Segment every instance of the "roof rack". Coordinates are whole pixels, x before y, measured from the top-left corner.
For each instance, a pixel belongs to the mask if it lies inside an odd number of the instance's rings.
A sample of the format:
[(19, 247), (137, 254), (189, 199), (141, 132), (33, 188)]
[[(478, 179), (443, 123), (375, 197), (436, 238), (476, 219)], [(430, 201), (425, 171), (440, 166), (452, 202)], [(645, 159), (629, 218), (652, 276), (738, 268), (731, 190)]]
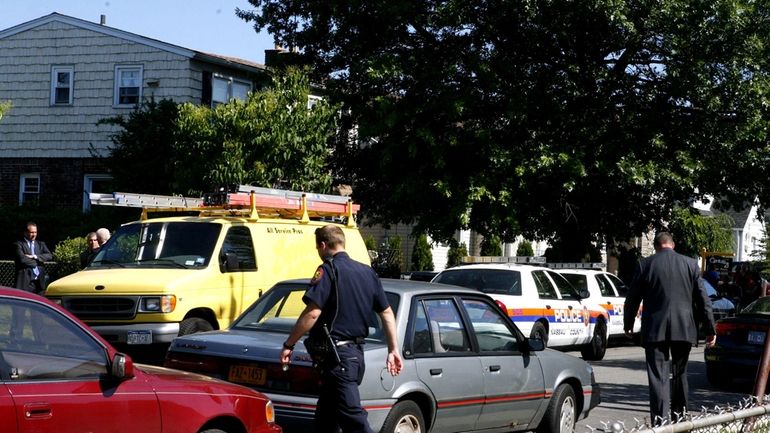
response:
[(546, 261), (545, 257), (521, 256), (466, 256), (462, 258), (463, 264), (501, 263), (533, 264), (544, 264)]
[(360, 210), (360, 205), (354, 204), (348, 196), (321, 194), (240, 185), (234, 192), (222, 191), (205, 195), (201, 198), (117, 192), (110, 194), (89, 193), (91, 204), (142, 208), (142, 219), (147, 219), (148, 212), (199, 212), (200, 216), (230, 215), (235, 216), (245, 216), (251, 219), (258, 220), (260, 216), (275, 216), (296, 219), (307, 223), (311, 217), (320, 218), (345, 219), (347, 225), (352, 227), (356, 225), (354, 215)]

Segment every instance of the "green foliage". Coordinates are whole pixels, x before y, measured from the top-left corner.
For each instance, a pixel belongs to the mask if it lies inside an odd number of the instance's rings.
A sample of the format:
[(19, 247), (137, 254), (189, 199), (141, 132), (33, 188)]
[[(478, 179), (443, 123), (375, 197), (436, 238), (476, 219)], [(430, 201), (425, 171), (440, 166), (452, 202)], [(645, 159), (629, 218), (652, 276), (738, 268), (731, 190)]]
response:
[(357, 199), (375, 221), (412, 223), (436, 240), (448, 240), (458, 228), (470, 228), (482, 234), (498, 233), (506, 242), (518, 235), (560, 244), (559, 255), (572, 260), (583, 258), (593, 245), (634, 237), (669, 220), (674, 204), (727, 192), (734, 203), (759, 196), (762, 203), (770, 203), (769, 105), (770, 81), (770, 24), (765, 3), (742, 0), (672, 0), (629, 2), (490, 2), (478, 0), (423, 2), (408, 0), (354, 2), (300, 2), (284, 0), (248, 0), (254, 9), (236, 11), (258, 31), (268, 28), (278, 44), (299, 48), (303, 59), (325, 83), (332, 99), (345, 103), (343, 125), (356, 125), (357, 144), (340, 146), (337, 173), (353, 186)]
[(676, 208), (674, 212), (669, 228), (674, 238), (677, 252), (693, 257), (697, 257), (703, 249), (714, 252), (730, 252), (734, 250), (732, 234), (733, 220), (727, 214), (718, 214), (714, 216), (703, 216), (695, 208)]
[(531, 242), (527, 240), (522, 240), (517, 247), (516, 256), (534, 256), (533, 248)]
[(462, 264), (462, 258), (468, 256), (467, 246), (464, 242), (459, 244), (455, 241), (450, 247), (447, 254), (447, 268)]
[(0, 101), (0, 119), (2, 119), (5, 113), (6, 113), (11, 110), (12, 105), (13, 104), (9, 101)]
[(368, 235), (364, 237), (364, 242), (367, 250), (370, 251), (376, 251), (377, 249), (376, 242), (373, 236), (372, 235)]
[(496, 235), (488, 235), (483, 238), (480, 247), (480, 254), (483, 256), (501, 256), (502, 254), (501, 239)]
[(426, 234), (421, 234), (416, 239), (412, 253), (412, 271), (431, 271), (434, 269), (432, 253), (430, 245)]
[(53, 253), (54, 259), (58, 264), (58, 278), (62, 277), (80, 270), (80, 256), (88, 247), (85, 237), (77, 237), (75, 238), (67, 238), (61, 241), (56, 245)]
[(100, 124), (112, 125), (119, 128), (112, 136), (113, 146), (105, 161), (113, 177), (113, 187), (115, 191), (138, 192), (150, 194), (172, 194), (178, 191), (175, 176), (174, 164), (178, 157), (174, 147), (174, 132), (179, 109), (176, 103), (166, 98), (158, 102), (151, 100), (143, 103), (126, 116), (116, 116), (100, 120)]
[(326, 163), (330, 153), (328, 143), (336, 129), (336, 113), (339, 108), (321, 100), (308, 110), (309, 79), (303, 71), (289, 68), (284, 75), (276, 75), (271, 88), (258, 92), (252, 92), (246, 101), (234, 100), (213, 109), (188, 103), (181, 105), (175, 137), (175, 148), (179, 158), (175, 161), (174, 168), (181, 191), (203, 192), (217, 186), (240, 184), (320, 192), (329, 192), (332, 179)]

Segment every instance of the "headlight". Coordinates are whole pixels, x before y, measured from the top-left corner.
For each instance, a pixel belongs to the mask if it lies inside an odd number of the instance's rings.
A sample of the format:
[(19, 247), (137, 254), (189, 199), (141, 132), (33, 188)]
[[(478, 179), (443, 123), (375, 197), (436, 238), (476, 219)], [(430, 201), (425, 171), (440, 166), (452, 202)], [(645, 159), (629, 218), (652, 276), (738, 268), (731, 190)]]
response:
[(176, 304), (176, 297), (173, 295), (164, 295), (160, 296), (141, 297), (139, 305), (139, 312), (148, 313), (169, 313), (174, 311)]

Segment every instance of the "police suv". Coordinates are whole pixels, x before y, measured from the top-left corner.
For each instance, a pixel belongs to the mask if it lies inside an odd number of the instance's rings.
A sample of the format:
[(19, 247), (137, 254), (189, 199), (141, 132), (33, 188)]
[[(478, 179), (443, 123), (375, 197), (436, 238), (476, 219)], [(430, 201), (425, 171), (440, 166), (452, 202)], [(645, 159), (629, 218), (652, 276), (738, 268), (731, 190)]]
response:
[[(562, 275), (547, 267), (519, 263), (523, 261), (532, 261), (533, 257), (503, 257), (495, 258), (478, 258), (491, 263), (463, 265), (447, 269), (439, 273), (431, 282), (456, 285), (479, 290), (491, 296), (525, 334), (542, 339), (549, 347), (579, 345), (584, 359), (591, 360), (602, 360), (607, 347), (609, 315), (606, 310), (594, 302), (588, 302), (589, 293), (585, 290), (576, 290)], [(474, 261), (473, 256), (467, 260)]]

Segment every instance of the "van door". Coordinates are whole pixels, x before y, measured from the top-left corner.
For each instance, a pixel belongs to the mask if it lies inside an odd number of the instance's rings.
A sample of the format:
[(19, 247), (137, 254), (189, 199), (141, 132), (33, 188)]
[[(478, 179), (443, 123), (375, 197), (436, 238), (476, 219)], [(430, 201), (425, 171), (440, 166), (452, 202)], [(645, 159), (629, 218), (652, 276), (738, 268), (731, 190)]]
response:
[(246, 225), (234, 225), (228, 228), (219, 254), (220, 268), (225, 277), (225, 284), (231, 292), (231, 296), (222, 299), (223, 304), (221, 310), (220, 326), (227, 326), (247, 307), (258, 297), (257, 290), (257, 265), (253, 240), (251, 232)]

